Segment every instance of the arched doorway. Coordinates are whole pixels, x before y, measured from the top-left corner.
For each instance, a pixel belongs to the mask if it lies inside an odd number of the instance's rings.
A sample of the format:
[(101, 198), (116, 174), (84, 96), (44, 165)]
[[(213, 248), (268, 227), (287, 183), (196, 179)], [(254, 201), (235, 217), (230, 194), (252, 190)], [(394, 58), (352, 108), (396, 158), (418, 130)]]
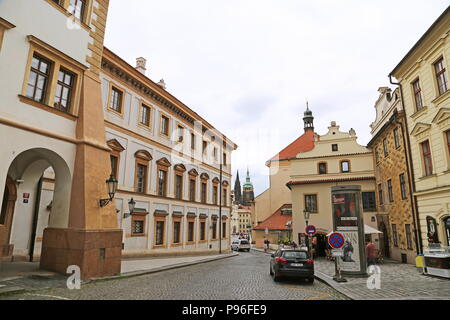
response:
[[(22, 152), (13, 160), (9, 167), (1, 207), (1, 216), (4, 223), (0, 229), (0, 244), (3, 248), (0, 255), (5, 261), (33, 261), (34, 256), (40, 257), (40, 249), (43, 244), (43, 230), (50, 227), (57, 228), (68, 228), (71, 184), (71, 173), (65, 160), (58, 154), (50, 150), (42, 148), (37, 148)], [(44, 173), (50, 173), (48, 185), (52, 185), (45, 198), (43, 203), (42, 188)], [(47, 209), (51, 202), (51, 210)]]
[(381, 222), (380, 225), (380, 230), (382, 233), (382, 237), (380, 237), (381, 242), (380, 247), (382, 250), (383, 255), (388, 258), (390, 257), (390, 253), (389, 238), (388, 231), (386, 226), (384, 222)]

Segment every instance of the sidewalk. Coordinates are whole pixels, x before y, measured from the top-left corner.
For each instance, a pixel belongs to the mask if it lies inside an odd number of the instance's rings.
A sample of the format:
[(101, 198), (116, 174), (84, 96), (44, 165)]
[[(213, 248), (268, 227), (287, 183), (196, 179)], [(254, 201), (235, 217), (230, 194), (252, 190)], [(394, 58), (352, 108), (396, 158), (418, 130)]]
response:
[[(345, 283), (338, 283), (333, 280), (335, 272), (335, 267), (334, 262), (329, 261), (324, 258), (315, 259), (315, 275), (317, 279), (326, 283), (341, 293), (354, 300), (450, 300), (450, 280), (442, 278), (432, 277), (420, 274), (414, 265), (400, 263), (392, 261), (388, 261), (379, 266), (381, 271), (381, 288), (372, 290), (367, 288), (367, 278), (359, 278), (345, 277), (349, 281)], [(264, 252), (262, 249), (252, 249), (257, 251)]]
[[(0, 265), (0, 295), (26, 291), (40, 290), (54, 288), (66, 288), (66, 283), (68, 276), (62, 275), (39, 269), (39, 263), (16, 262), (14, 263), (4, 263)], [(236, 256), (239, 253), (230, 253), (228, 254), (201, 256), (193, 256), (158, 258), (127, 259), (122, 261), (122, 271), (120, 275), (113, 276), (102, 278), (82, 281), (83, 284), (100, 281), (130, 277), (153, 273), (178, 268), (214, 261)]]

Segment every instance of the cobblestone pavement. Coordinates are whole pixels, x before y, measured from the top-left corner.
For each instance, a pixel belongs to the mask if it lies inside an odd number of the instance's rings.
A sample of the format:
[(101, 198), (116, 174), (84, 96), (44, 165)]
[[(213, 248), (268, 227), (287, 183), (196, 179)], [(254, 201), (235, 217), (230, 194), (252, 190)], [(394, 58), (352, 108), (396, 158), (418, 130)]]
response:
[(81, 290), (70, 290), (62, 288), (35, 291), (8, 296), (0, 296), (0, 299), (44, 300), (51, 299), (63, 300), (68, 299), (72, 300), (111, 299), (126, 300), (130, 299), (143, 300), (278, 300), (282, 299), (297, 300), (324, 300), (349, 299), (324, 283), (317, 281), (312, 284), (296, 280), (286, 280), (275, 283), (269, 273), (269, 255), (254, 251), (240, 253), (239, 256), (192, 266), (128, 278), (90, 283), (82, 286)]
[(317, 275), (342, 293), (355, 300), (450, 300), (450, 280), (423, 275), (419, 273), (414, 265), (391, 262), (379, 265), (381, 273), (380, 289), (368, 289), (367, 284), (367, 278), (356, 278), (346, 277), (348, 283), (338, 283), (331, 279), (335, 273), (335, 269), (334, 262), (328, 261), (324, 259), (318, 259), (315, 263), (316, 277)]

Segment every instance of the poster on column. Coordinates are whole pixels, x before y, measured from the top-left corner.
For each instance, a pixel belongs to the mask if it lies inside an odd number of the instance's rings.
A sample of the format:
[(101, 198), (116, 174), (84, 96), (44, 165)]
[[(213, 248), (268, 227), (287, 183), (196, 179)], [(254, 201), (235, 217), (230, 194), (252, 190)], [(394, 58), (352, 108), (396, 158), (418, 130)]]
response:
[(357, 272), (361, 271), (359, 243), (359, 238), (357, 230), (353, 231), (348, 231), (340, 230), (338, 231), (344, 235), (344, 245), (342, 249), (343, 251), (343, 256), (339, 257), (340, 261), (341, 271), (350, 271)]

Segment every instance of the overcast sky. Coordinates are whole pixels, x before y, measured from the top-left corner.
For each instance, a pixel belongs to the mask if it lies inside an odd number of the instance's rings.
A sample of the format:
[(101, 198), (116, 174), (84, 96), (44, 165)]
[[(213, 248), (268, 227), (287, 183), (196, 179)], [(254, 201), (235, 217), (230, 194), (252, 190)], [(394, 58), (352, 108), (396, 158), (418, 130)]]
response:
[(147, 75), (156, 82), (164, 78), (168, 91), (206, 119), (210, 123), (240, 146), (232, 157), (233, 175), (239, 169), (242, 183), (248, 165), (257, 196), (269, 186), (268, 171), (265, 162), (304, 132), (302, 119), (306, 98), (315, 117), (315, 132), (325, 134), (331, 121), (336, 121), (343, 131), (356, 130), (359, 143), (365, 145), (371, 138), (369, 125), (375, 118), (374, 104), (379, 95), (377, 89), (382, 86), (390, 86), (388, 76), (390, 72), (445, 9), (450, 4), (450, 0), (374, 0), (370, 1), (352, 0), (163, 0), (111, 0), (105, 45), (134, 66), (136, 57), (142, 56), (148, 59)]

